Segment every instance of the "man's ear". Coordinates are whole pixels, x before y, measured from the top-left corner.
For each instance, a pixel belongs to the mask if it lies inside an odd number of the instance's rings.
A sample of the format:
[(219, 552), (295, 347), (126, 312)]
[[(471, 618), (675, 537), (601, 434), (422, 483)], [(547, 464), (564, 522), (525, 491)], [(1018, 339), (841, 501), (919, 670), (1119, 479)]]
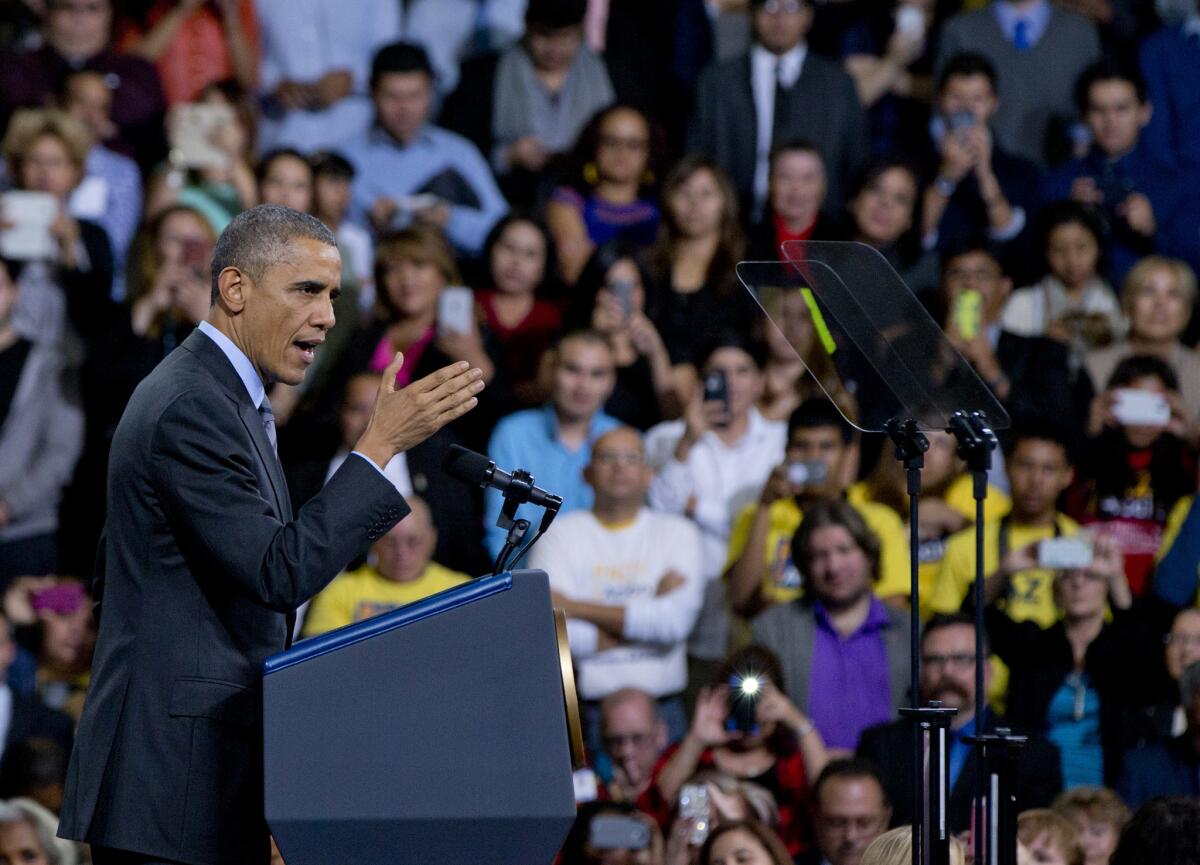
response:
[(249, 286), (248, 277), (236, 267), (230, 266), (223, 269), (217, 277), (218, 293), (217, 302), (230, 314), (239, 314), (245, 306), (246, 298), (246, 290)]

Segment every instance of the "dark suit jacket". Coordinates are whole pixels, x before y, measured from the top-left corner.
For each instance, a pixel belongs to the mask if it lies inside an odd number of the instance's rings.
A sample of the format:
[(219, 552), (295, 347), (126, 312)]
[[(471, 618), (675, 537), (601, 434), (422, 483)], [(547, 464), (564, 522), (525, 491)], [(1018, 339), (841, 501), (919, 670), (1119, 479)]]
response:
[[(915, 817), (915, 804), (912, 798), (912, 752), (911, 727), (907, 721), (901, 720), (875, 726), (863, 732), (858, 749), (858, 755), (869, 759), (879, 767), (885, 790), (893, 806), (892, 826), (910, 825)], [(1018, 763), (1018, 810), (1049, 806), (1062, 787), (1059, 754), (1054, 746), (1040, 737), (1030, 737)], [(950, 831), (956, 834), (969, 829), (977, 774), (980, 770), (978, 758), (973, 749), (949, 795), (947, 813)], [(985, 728), (993, 732), (998, 723), (990, 716)]]
[(1129, 751), (1125, 756), (1122, 773), (1117, 788), (1121, 797), (1130, 808), (1135, 809), (1158, 796), (1200, 796), (1200, 762), (1190, 747), (1189, 736), (1186, 732), (1182, 736)]
[[(773, 144), (801, 137), (818, 146), (826, 164), (828, 183), (826, 207), (836, 213), (844, 202), (851, 181), (868, 156), (865, 117), (852, 80), (837, 64), (808, 51), (800, 76), (787, 93), (783, 115), (774, 119)], [(752, 198), (757, 148), (757, 121), (751, 82), (751, 64), (749, 54), (709, 66), (700, 78), (692, 121), (687, 133), (687, 149), (711, 156), (729, 173), (744, 207)]]
[(294, 519), (281, 470), (245, 386), (218, 345), (197, 330), (138, 386), (115, 433), (109, 470), (108, 523), (98, 559), (94, 590), (98, 628), (92, 679), (69, 768), (60, 828), (64, 837), (184, 863), (219, 865), (269, 860), (262, 794), (261, 667), (266, 657), (284, 648), (289, 615), (408, 512), (407, 504), (380, 472), (360, 458), (351, 458)]

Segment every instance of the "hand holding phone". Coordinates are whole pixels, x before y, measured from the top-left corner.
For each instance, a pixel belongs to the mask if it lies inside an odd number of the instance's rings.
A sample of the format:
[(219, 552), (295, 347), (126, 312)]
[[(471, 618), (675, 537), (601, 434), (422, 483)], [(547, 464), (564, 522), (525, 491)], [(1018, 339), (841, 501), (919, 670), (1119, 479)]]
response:
[(969, 289), (959, 293), (954, 302), (952, 313), (952, 321), (954, 329), (963, 340), (969, 342), (975, 339), (980, 332), (982, 323), (982, 296), (980, 291)]
[(459, 286), (448, 286), (442, 290), (438, 300), (438, 324), (440, 330), (464, 335), (472, 332), (474, 324), (474, 295), (470, 288)]
[[(725, 417), (728, 418), (730, 407), (727, 378), (722, 370), (714, 370), (705, 377), (704, 383), (703, 402), (708, 403), (719, 403), (723, 410)], [(726, 421), (719, 426), (728, 426), (728, 419)]]
[(679, 800), (679, 813), (681, 818), (689, 822), (691, 828), (689, 834), (689, 845), (694, 846), (702, 845), (707, 838), (711, 828), (711, 807), (707, 787), (703, 784), (685, 784), (681, 790)]
[(1158, 392), (1128, 388), (1122, 388), (1115, 391), (1112, 412), (1117, 421), (1124, 426), (1135, 426), (1165, 428), (1169, 424), (1171, 417), (1170, 404), (1165, 396)]
[(1038, 567), (1053, 570), (1070, 570), (1089, 567), (1093, 559), (1093, 547), (1089, 538), (1082, 536), (1048, 538), (1038, 544)]

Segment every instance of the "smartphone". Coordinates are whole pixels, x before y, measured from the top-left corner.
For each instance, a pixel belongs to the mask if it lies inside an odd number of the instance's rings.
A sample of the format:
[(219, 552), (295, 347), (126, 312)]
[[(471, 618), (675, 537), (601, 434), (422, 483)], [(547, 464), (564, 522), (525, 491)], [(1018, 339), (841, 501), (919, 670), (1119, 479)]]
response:
[(597, 850), (641, 850), (647, 848), (651, 841), (651, 829), (647, 823), (634, 817), (622, 814), (600, 814), (591, 821), (589, 833), (589, 845)]
[(978, 122), (973, 111), (955, 111), (950, 117), (950, 128), (956, 132), (962, 129), (969, 129)]
[(789, 483), (793, 486), (797, 487), (811, 484), (820, 483), (826, 480), (828, 472), (826, 464), (818, 460), (794, 460), (787, 463), (787, 475)]
[(1166, 427), (1170, 420), (1171, 413), (1170, 406), (1165, 396), (1156, 392), (1136, 389), (1122, 388), (1115, 391), (1115, 401), (1113, 405), (1113, 415), (1123, 426)]
[(961, 292), (955, 299), (952, 312), (952, 322), (954, 328), (963, 340), (973, 340), (980, 332), (982, 321), (982, 295), (976, 290), (971, 289)]
[(925, 18), (921, 11), (913, 6), (905, 5), (899, 7), (896, 12), (895, 23), (896, 31), (909, 36), (923, 36), (925, 31)]
[(448, 286), (442, 290), (438, 302), (438, 326), (443, 330), (461, 334), (471, 333), (474, 317), (474, 295), (470, 288), (459, 286)]
[(634, 285), (631, 281), (625, 280), (616, 280), (609, 287), (609, 291), (616, 297), (620, 304), (622, 311), (625, 316), (629, 316), (633, 311), (633, 306), (632, 297)]
[(748, 735), (758, 732), (757, 711), (758, 700), (762, 692), (760, 683), (756, 682), (751, 691), (744, 687), (746, 679), (738, 674), (729, 679), (728, 704), (728, 714), (725, 727), (732, 732), (740, 732)]
[(724, 372), (720, 370), (714, 370), (705, 377), (703, 398), (705, 402), (720, 402), (728, 412), (729, 405), (728, 386), (726, 377)]
[(1038, 546), (1038, 555), (1039, 567), (1054, 570), (1063, 570), (1083, 568), (1091, 564), (1093, 557), (1093, 548), (1090, 540), (1083, 537), (1062, 537), (1042, 540)]
[(696, 846), (702, 845), (707, 838), (711, 827), (711, 807), (707, 787), (702, 784), (685, 784), (681, 790), (679, 800), (679, 812), (680, 816), (690, 822), (689, 845)]

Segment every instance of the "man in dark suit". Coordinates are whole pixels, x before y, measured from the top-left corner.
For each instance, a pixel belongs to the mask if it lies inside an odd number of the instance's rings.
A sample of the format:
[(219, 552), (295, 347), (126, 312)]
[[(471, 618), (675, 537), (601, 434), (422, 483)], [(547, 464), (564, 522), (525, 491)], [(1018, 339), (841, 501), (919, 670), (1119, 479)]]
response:
[(1011, 271), (1031, 280), (1037, 276), (1032, 269), (1039, 257), (1031, 254), (1032, 223), (1040, 207), (1041, 172), (1034, 163), (1008, 152), (996, 141), (990, 123), (999, 107), (995, 69), (989, 60), (975, 53), (961, 53), (949, 59), (941, 73), (927, 147), (921, 158), (922, 175), (927, 185), (923, 198), (922, 219), (925, 238), (936, 241), (938, 249), (952, 248), (971, 237), (986, 235)]
[(723, 166), (732, 179), (749, 222), (758, 217), (767, 195), (769, 156), (774, 145), (799, 137), (819, 147), (828, 175), (827, 203), (834, 213), (844, 204), (848, 187), (868, 155), (866, 121), (852, 79), (837, 64), (811, 53), (804, 42), (814, 14), (808, 0), (753, 0), (754, 44), (746, 55), (710, 65), (700, 78), (692, 121), (687, 134), (687, 150), (705, 153)]
[(294, 516), (275, 451), (274, 419), (264, 389), (275, 381), (298, 385), (333, 323), (332, 300), (337, 296), (342, 262), (332, 233), (314, 218), (283, 207), (261, 206), (238, 215), (220, 236), (213, 256), (213, 303), (208, 318), (136, 390), (115, 433), (109, 471), (107, 528), (99, 555), (94, 588), (98, 633), (92, 679), (68, 773), (60, 834), (92, 844), (95, 864), (168, 862), (213, 865), (269, 861), (262, 795), (261, 666), (266, 657), (285, 648), (292, 612), (408, 512), (407, 504), (381, 470), (388, 461), (475, 406), (481, 373), (456, 363), (397, 392), (393, 383), (404, 358), (398, 354), (384, 374), (373, 415), (355, 450), (321, 492)]
[[(921, 645), (923, 660), (920, 683), (922, 701), (939, 700), (944, 707), (957, 709), (949, 731), (947, 760), (950, 783), (947, 812), (950, 830), (956, 834), (969, 829), (971, 807), (980, 766), (975, 750), (964, 739), (975, 734), (980, 725), (975, 715), (975, 634), (973, 621), (965, 615), (936, 615), (926, 626)], [(880, 767), (885, 789), (893, 806), (892, 825), (910, 825), (916, 816), (911, 784), (912, 762), (911, 726), (907, 720), (897, 720), (865, 730), (857, 752)], [(1062, 787), (1058, 753), (1054, 746), (1039, 738), (1030, 738), (1021, 754), (1018, 770), (1017, 800), (1020, 808), (1047, 807)], [(989, 709), (985, 709), (982, 730), (989, 733), (1006, 724)], [(985, 670), (985, 685), (990, 681), (990, 667)]]

